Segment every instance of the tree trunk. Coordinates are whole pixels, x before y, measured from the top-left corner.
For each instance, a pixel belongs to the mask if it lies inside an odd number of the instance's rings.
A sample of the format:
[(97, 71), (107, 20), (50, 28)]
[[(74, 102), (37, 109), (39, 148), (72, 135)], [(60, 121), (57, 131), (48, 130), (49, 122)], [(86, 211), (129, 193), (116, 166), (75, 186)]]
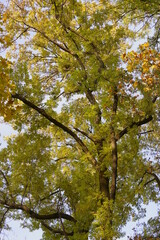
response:
[(100, 187), (100, 191), (103, 196), (103, 201), (105, 198), (110, 199), (109, 186), (109, 178), (104, 176), (105, 171), (100, 170), (99, 175), (99, 181)]

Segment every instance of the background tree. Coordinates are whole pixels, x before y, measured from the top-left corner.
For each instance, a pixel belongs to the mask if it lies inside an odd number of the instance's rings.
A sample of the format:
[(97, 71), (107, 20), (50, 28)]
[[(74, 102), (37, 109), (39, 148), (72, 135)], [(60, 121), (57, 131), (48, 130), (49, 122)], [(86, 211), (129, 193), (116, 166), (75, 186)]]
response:
[[(11, 0), (8, 6), (3, 11), (3, 26), (1, 40), (4, 48), (8, 48), (8, 57), (12, 63), (9, 67), (1, 67), (3, 76), (1, 80), (5, 93), (0, 96), (0, 100), (3, 107), (0, 112), (4, 119), (12, 124), (13, 128), (17, 130), (17, 134), (8, 139), (8, 146), (0, 151), (0, 172), (1, 176), (0, 185), (1, 227), (5, 227), (5, 221), (6, 217), (23, 220), (23, 224), (31, 230), (42, 228), (44, 232), (43, 239), (108, 239), (121, 236), (121, 229), (133, 214), (137, 218), (143, 217), (145, 212), (141, 205), (150, 201), (158, 201), (160, 184), (159, 173), (159, 151), (157, 142), (159, 129), (159, 99), (160, 87), (159, 83), (160, 65), (159, 53), (152, 47), (158, 45), (158, 41), (152, 46), (146, 43), (140, 46), (138, 52), (125, 53), (130, 45), (126, 44), (137, 36), (131, 25), (139, 27), (139, 19), (142, 13), (141, 21), (145, 24), (144, 29), (139, 29), (139, 34), (145, 34), (146, 20), (148, 11), (153, 21), (158, 21), (159, 4), (156, 0), (151, 8), (142, 1), (134, 1), (134, 9), (132, 1), (95, 1), (55, 0), (49, 1)], [(146, 156), (147, 150), (149, 154), (154, 148), (154, 154), (150, 158)], [(7, 60), (2, 59), (2, 66), (7, 65)]]

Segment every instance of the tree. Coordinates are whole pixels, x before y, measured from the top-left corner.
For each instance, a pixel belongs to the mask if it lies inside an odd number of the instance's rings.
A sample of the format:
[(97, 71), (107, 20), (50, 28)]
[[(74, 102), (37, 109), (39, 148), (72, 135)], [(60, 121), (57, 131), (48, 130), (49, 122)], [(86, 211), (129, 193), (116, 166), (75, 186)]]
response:
[[(103, 1), (47, 0), (43, 1), (35, 0), (10, 0), (8, 7), (3, 9), (3, 27), (1, 37), (2, 46), (8, 49), (8, 60), (2, 59), (2, 77), (4, 93), (0, 98), (3, 107), (0, 111), (1, 116), (17, 130), (17, 134), (9, 138), (7, 147), (1, 150), (0, 155), (1, 160), (0, 167), (0, 194), (1, 228), (6, 228), (5, 217), (23, 220), (23, 225), (32, 230), (42, 228), (44, 232), (43, 239), (111, 239), (122, 235), (121, 229), (132, 216), (139, 218), (144, 216), (144, 210), (141, 205), (150, 201), (158, 202), (160, 183), (159, 174), (159, 150), (157, 145), (159, 129), (159, 102), (160, 86), (159, 82), (160, 68), (160, 56), (156, 49), (147, 43), (140, 46), (138, 52), (133, 51), (126, 53), (129, 47), (126, 41), (135, 39), (137, 33), (131, 28), (131, 23), (136, 25), (141, 13), (143, 17), (141, 21), (146, 22), (146, 12), (151, 11), (153, 23), (157, 18), (159, 2), (154, 0), (154, 6), (145, 8), (145, 1), (134, 1), (135, 7), (127, 1)], [(145, 28), (138, 31), (145, 35)], [(150, 157), (145, 156), (149, 151)]]

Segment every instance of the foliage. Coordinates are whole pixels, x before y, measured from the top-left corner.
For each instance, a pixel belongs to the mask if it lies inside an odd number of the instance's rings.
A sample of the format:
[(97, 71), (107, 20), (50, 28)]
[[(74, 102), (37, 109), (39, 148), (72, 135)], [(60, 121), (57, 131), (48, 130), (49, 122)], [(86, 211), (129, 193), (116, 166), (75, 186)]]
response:
[[(43, 239), (110, 239), (117, 238), (123, 235), (122, 228), (132, 216), (137, 220), (145, 215), (141, 204), (159, 200), (160, 180), (158, 176), (159, 172), (159, 159), (158, 138), (160, 130), (159, 126), (160, 56), (157, 50), (158, 42), (140, 44), (138, 51), (129, 51), (128, 41), (147, 35), (148, 23), (145, 19), (152, 19), (153, 23), (158, 22), (158, 9), (159, 3), (155, 0), (150, 6), (142, 1), (105, 1), (47, 0), (43, 1), (35, 0), (11, 0), (7, 7), (3, 7), (3, 27), (1, 35), (2, 48), (7, 49), (6, 59), (1, 58), (0, 67), (0, 87), (1, 91), (0, 100), (1, 104), (0, 113), (4, 120), (10, 123), (17, 132), (15, 136), (9, 137), (7, 147), (1, 150), (0, 155), (1, 160), (0, 167), (0, 186), (1, 228), (5, 227), (5, 218), (19, 219), (23, 220), (23, 225), (31, 230), (42, 228), (44, 232)], [(140, 21), (144, 24), (144, 28), (134, 31), (132, 25), (139, 28)], [(150, 153), (150, 158), (145, 155)]]

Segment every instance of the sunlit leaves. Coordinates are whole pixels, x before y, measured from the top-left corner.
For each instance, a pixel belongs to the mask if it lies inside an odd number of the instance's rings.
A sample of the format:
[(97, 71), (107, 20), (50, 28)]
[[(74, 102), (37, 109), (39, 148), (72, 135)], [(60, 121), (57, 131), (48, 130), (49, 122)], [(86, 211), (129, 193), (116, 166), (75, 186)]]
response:
[(138, 52), (132, 51), (127, 54), (123, 54), (123, 58), (126, 63), (127, 63), (127, 70), (130, 72), (134, 72), (136, 77), (137, 76), (139, 80), (137, 80), (133, 81), (133, 88), (137, 88), (139, 84), (144, 87), (144, 91), (154, 91), (155, 89), (155, 95), (158, 94), (159, 88), (160, 66), (160, 55), (156, 50), (152, 49), (149, 47), (149, 43), (144, 43), (146, 44), (140, 45), (140, 51)]

